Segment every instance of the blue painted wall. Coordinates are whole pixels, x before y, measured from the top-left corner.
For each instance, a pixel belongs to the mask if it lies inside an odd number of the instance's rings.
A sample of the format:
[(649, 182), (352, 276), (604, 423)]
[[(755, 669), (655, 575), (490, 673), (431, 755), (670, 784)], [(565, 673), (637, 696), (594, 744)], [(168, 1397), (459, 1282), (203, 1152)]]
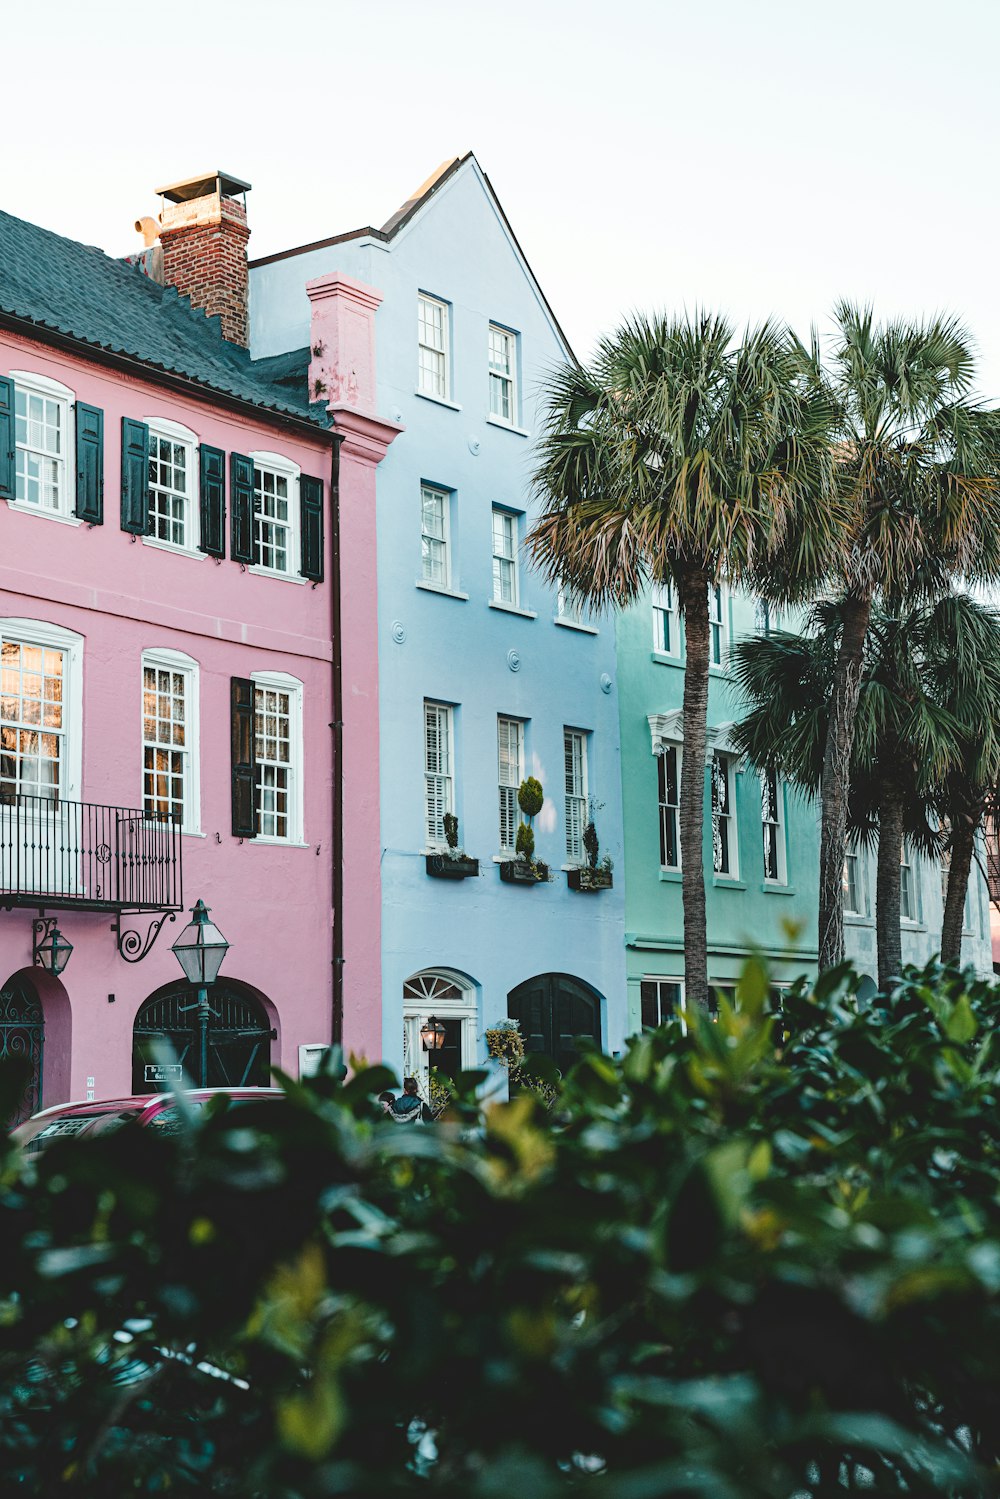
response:
[[(523, 512), (529, 527), (534, 509), (528, 486), (539, 382), (567, 352), (474, 159), (468, 158), (388, 244), (367, 235), (255, 267), (251, 280), (252, 349), (256, 358), (302, 347), (310, 337), (306, 280), (338, 270), (377, 287), (385, 298), (376, 315), (379, 414), (404, 425), (378, 472), (384, 1055), (400, 1064), (403, 983), (417, 971), (437, 967), (470, 979), (476, 998), (476, 1053), (483, 1057), (483, 1026), (506, 1014), (508, 991), (540, 973), (569, 973), (601, 996), (604, 1045), (616, 1050), (626, 1031), (621, 786), (614, 630), (607, 618), (589, 632), (556, 623), (556, 594), (521, 562), (522, 604), (534, 617), (492, 608), (492, 505)], [(535, 822), (536, 856), (550, 863), (556, 879), (532, 889), (501, 884), (498, 868), (497, 714), (525, 720), (525, 770), (542, 780), (547, 802)], [(455, 704), (456, 806), (464, 849), (480, 861), (480, 878), (452, 882), (428, 878), (424, 864), (423, 699)], [(589, 732), (589, 790), (603, 806), (597, 816), (601, 848), (615, 859), (615, 887), (592, 896), (569, 891), (565, 873), (563, 726)], [(417, 396), (417, 297), (420, 290), (448, 302), (451, 313), (451, 406)], [(453, 597), (421, 588), (420, 481), (451, 490), (453, 570)], [(489, 422), (488, 325), (492, 321), (520, 334), (520, 433)]]

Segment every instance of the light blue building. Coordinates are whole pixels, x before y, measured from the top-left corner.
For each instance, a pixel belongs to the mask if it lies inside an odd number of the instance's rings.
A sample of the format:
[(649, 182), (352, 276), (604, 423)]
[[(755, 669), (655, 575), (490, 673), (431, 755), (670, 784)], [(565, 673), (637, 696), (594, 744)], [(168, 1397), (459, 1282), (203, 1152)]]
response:
[[(573, 356), (486, 177), (471, 153), (444, 165), (381, 229), (365, 228), (259, 262), (251, 266), (251, 347), (256, 358), (298, 351), (309, 342), (308, 280), (338, 272), (378, 289), (384, 298), (376, 314), (378, 411), (404, 428), (379, 468), (377, 499), (384, 1056), (416, 1074), (427, 1064), (420, 1033), (432, 1015), (445, 1031), (435, 1062), (451, 1071), (483, 1061), (485, 1027), (509, 1014), (518, 1018), (531, 1047), (562, 1059), (573, 1035), (588, 1032), (614, 1051), (626, 1033), (621, 785), (614, 629), (607, 619), (591, 621), (529, 569), (521, 546), (534, 512), (529, 486), (538, 389), (547, 369)], [(545, 802), (534, 820), (535, 858), (549, 864), (549, 880), (509, 883), (518, 827), (517, 787), (529, 775), (543, 783)], [(616, 860), (612, 888), (579, 890), (588, 808), (593, 812), (602, 854)], [(459, 818), (459, 843), (479, 871), (447, 857), (442, 817), (449, 810)]]

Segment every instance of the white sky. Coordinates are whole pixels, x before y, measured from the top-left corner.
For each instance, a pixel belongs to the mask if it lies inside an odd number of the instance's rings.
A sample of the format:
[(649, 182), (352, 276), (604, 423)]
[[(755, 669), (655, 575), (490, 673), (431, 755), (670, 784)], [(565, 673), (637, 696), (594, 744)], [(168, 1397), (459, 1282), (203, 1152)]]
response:
[(0, 169), (0, 208), (120, 255), (138, 247), (132, 221), (155, 208), (154, 187), (218, 166), (254, 183), (248, 200), (254, 257), (386, 218), (441, 161), (471, 148), (489, 175), (539, 280), (579, 355), (630, 309), (702, 304), (744, 320), (776, 314), (803, 332), (841, 296), (872, 300), (880, 314), (954, 311), (967, 321), (982, 351), (983, 392), (1000, 400), (1000, 293), (997, 288), (997, 73), (1000, 68), (1000, 0), (478, 0), (167, 0), (163, 3), (63, 0), (17, 7), (0, 0), (5, 148)]

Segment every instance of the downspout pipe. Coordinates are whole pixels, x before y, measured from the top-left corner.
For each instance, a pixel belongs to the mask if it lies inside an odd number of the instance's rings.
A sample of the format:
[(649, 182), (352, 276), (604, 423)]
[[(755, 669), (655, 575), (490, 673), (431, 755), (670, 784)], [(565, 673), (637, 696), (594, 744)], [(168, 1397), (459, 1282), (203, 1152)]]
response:
[(332, 725), (332, 904), (333, 920), (332, 943), (332, 1013), (331, 1036), (333, 1045), (343, 1045), (344, 983), (343, 882), (343, 685), (341, 627), (341, 571), (340, 492), (339, 487), (341, 434), (332, 433), (330, 491), (331, 570), (330, 609), (333, 720)]

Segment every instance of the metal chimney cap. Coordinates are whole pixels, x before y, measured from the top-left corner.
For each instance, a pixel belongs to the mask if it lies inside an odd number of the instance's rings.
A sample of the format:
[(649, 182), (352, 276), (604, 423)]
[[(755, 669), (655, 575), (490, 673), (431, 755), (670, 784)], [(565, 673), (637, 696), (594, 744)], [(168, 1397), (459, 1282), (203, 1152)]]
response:
[(205, 173), (156, 189), (157, 194), (172, 202), (183, 202), (190, 201), (216, 193), (228, 197), (233, 197), (251, 190), (251, 184), (220, 170)]

